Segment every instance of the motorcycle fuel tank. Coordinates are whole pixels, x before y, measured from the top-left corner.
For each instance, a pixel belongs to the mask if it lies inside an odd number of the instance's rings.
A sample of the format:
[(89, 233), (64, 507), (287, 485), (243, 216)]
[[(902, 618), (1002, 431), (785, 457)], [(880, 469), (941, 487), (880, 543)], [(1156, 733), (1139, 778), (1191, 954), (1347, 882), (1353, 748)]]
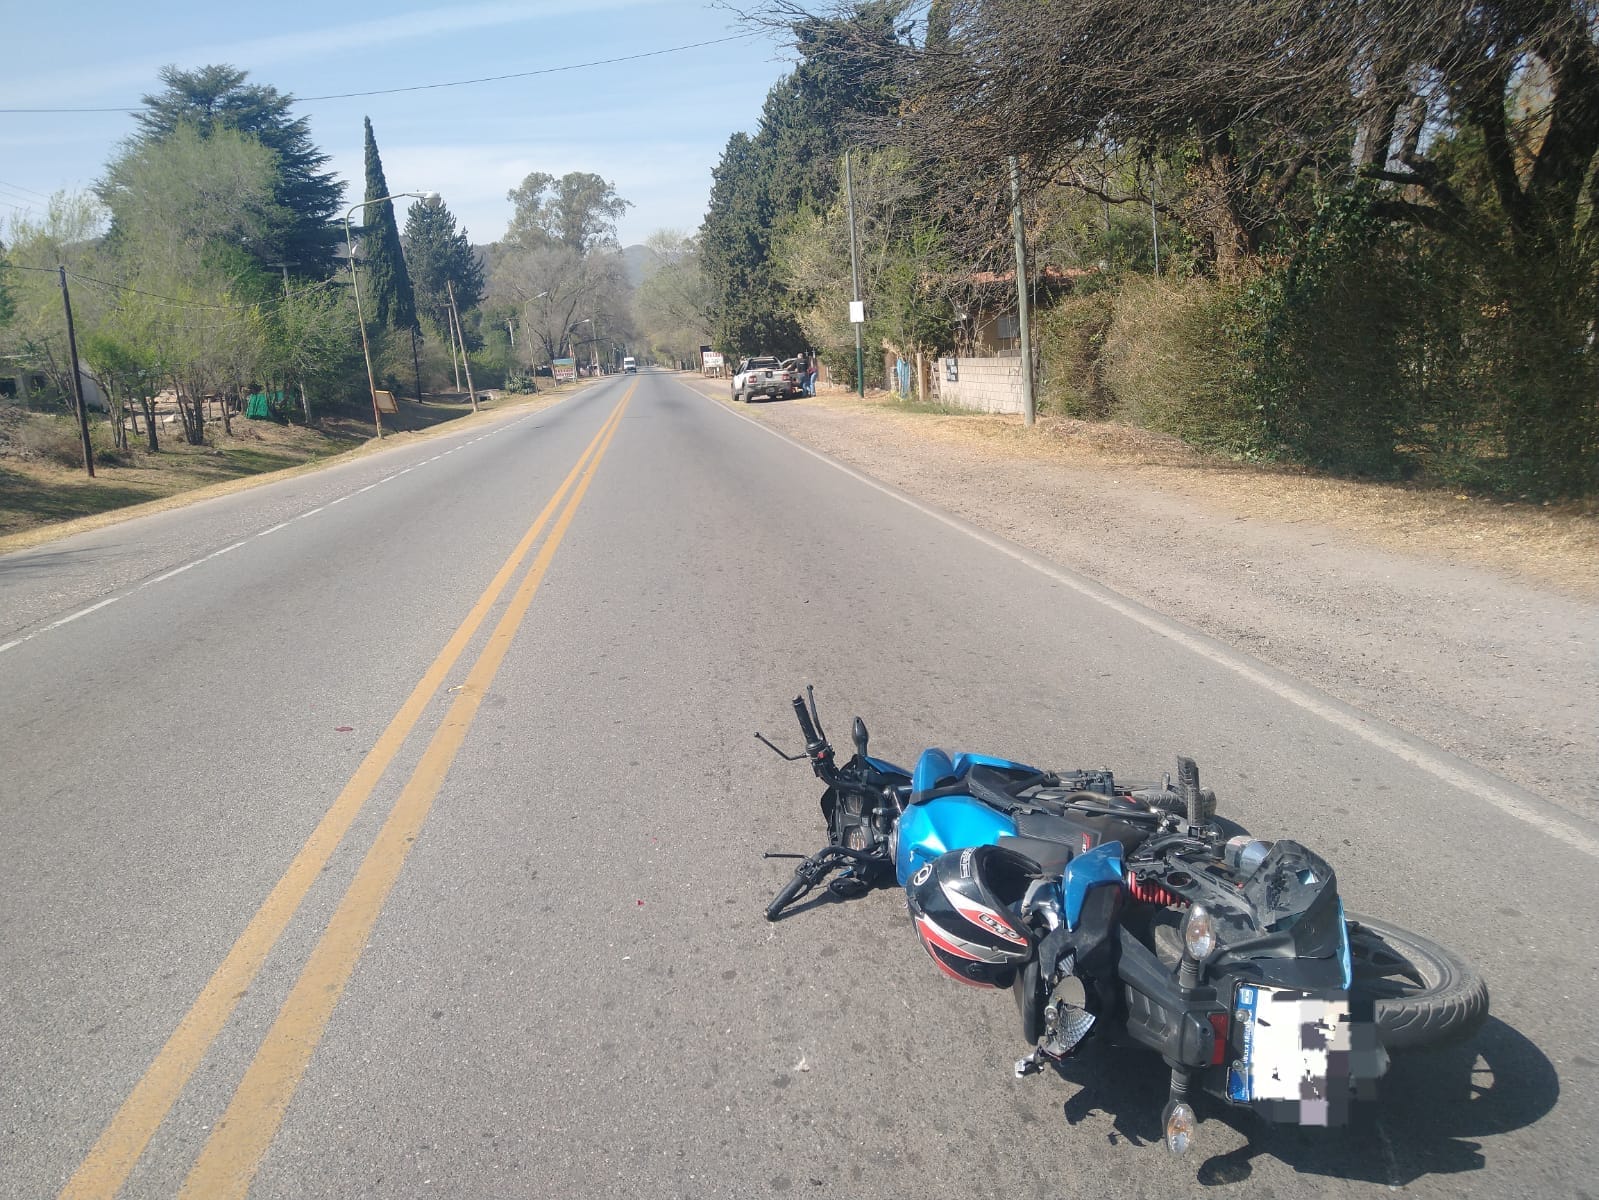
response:
[(960, 796), (943, 796), (908, 806), (899, 819), (895, 852), (896, 877), (902, 888), (919, 868), (947, 851), (997, 843), (1001, 836), (1015, 836), (1016, 826), (1010, 818), (970, 797)]

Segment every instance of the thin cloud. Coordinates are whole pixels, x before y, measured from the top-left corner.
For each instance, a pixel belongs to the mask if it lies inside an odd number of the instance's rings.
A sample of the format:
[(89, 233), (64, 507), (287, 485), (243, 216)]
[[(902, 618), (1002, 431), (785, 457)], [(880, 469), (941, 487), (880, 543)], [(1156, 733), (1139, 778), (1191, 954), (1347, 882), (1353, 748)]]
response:
[(188, 67), (227, 62), (249, 70), (284, 62), (302, 63), (309, 59), (347, 54), (351, 51), (489, 29), (544, 22), (557, 17), (660, 6), (665, 0), (539, 0), (533, 3), (492, 3), (439, 7), (377, 19), (241, 41), (188, 47), (130, 63), (76, 64), (76, 70), (29, 77), (10, 76), (0, 94), (3, 104), (88, 103), (111, 96), (129, 103), (137, 99), (127, 89), (155, 88), (159, 70), (172, 62)]

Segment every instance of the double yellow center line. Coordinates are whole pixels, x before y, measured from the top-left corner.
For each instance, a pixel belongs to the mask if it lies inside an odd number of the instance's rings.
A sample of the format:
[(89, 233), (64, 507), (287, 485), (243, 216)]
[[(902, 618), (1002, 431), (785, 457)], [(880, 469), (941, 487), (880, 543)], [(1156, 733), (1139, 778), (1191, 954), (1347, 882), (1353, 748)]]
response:
[(341, 792), (59, 1196), (59, 1200), (115, 1197), (372, 792), (551, 520), (555, 522), (393, 808), (184, 1185), (181, 1196), (210, 1199), (245, 1195), (450, 767), (632, 398), (637, 383), (630, 387)]

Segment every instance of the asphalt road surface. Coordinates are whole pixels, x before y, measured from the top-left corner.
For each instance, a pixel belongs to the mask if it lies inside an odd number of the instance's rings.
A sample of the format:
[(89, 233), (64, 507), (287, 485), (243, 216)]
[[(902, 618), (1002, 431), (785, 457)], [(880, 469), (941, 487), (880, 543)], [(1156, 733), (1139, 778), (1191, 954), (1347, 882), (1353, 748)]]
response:
[[(506, 415), (320, 472), (0, 558), (0, 1188), (4, 1196), (501, 1197), (553, 1196), (1168, 1197), (1208, 1189), (1236, 1196), (1573, 1196), (1599, 1191), (1597, 831), (1234, 652), (836, 467), (661, 373), (601, 382), (544, 411)], [(809, 681), (836, 743), (860, 712), (878, 754), (904, 762), (929, 743), (1157, 778), (1181, 751), (1195, 754), (1225, 813), (1264, 836), (1295, 835), (1333, 861), (1349, 908), (1398, 921), (1458, 948), (1490, 978), (1494, 1015), (1471, 1046), (1398, 1059), (1380, 1100), (1342, 1131), (1272, 1129), (1206, 1102), (1195, 1151), (1175, 1161), (1157, 1145), (1166, 1074), (1157, 1059), (1092, 1051), (1060, 1073), (1014, 1079), (1020, 1044), (1010, 998), (949, 984), (918, 948), (895, 892), (814, 904), (769, 925), (762, 908), (792, 868), (763, 850), (812, 851), (823, 839), (814, 780), (751, 738), (797, 742), (788, 700)]]

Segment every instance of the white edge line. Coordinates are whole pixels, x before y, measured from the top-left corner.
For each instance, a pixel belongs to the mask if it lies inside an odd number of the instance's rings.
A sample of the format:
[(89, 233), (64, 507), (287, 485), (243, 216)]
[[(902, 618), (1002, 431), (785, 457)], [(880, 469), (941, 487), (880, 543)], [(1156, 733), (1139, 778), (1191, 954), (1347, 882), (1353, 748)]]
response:
[(44, 627), (40, 632), (46, 632), (58, 628), (111, 604), (122, 597), (113, 596), (57, 620)]
[(1176, 623), (1121, 597), (1103, 585), (1077, 578), (1025, 550), (898, 491), (752, 417), (736, 412), (680, 380), (676, 381), (729, 416), (760, 429), (862, 483), (1032, 569), (1302, 709), (1350, 733), (1589, 856), (1599, 858), (1599, 840), (1537, 810), (1513, 793), (1474, 777), (1439, 755), (1413, 745), (1405, 738), (1373, 725), (1382, 718), (1359, 719), (1305, 690), (1266, 674), (1240, 655), (1196, 637)]

